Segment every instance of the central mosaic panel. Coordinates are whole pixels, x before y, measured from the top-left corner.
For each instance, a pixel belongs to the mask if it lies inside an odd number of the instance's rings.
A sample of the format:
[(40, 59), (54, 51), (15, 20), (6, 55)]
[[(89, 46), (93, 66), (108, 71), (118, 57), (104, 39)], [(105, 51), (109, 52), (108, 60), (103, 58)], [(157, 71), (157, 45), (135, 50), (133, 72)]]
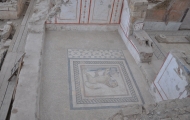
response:
[(128, 95), (128, 90), (125, 84), (123, 77), (124, 77), (121, 71), (121, 70), (120, 66), (116, 64), (117, 65), (102, 64), (104, 65), (95, 65), (95, 63), (101, 63), (100, 61), (96, 62), (91, 62), (91, 65), (86, 65), (89, 63), (87, 62), (86, 62), (87, 64), (80, 65), (81, 77), (81, 83), (83, 84), (84, 92), (84, 96), (90, 97), (91, 96), (97, 97), (100, 96), (104, 96), (123, 95)]
[(117, 107), (125, 105), (137, 103), (141, 103), (141, 99), (140, 99), (138, 91), (136, 89), (136, 85), (134, 84), (134, 80), (132, 76), (122, 51), (112, 50), (107, 51), (105, 50), (98, 51), (94, 50), (83, 50), (69, 49), (68, 52), (69, 61), (70, 77), (69, 84), (70, 82), (70, 90), (71, 108), (74, 109), (97, 108), (113, 107)]

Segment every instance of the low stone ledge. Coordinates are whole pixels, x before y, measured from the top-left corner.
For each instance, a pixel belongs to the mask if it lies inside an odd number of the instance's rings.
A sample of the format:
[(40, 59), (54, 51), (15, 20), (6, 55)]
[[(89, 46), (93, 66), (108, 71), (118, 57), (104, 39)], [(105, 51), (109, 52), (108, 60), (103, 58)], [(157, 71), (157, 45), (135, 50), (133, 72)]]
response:
[(11, 11), (17, 11), (17, 3), (0, 3), (0, 11), (5, 11), (5, 10), (9, 11), (13, 10)]
[(9, 120), (37, 120), (39, 116), (39, 101), (40, 91), (39, 93), (40, 81), (39, 77), (40, 79), (41, 60), (43, 45), (44, 38), (44, 34), (43, 32), (41, 33), (30, 33), (28, 34), (25, 48), (25, 52), (26, 54), (24, 60), (24, 64), (20, 73), (19, 77), (19, 81), (17, 87), (15, 98), (15, 99), (11, 113), (11, 119)]
[(49, 1), (43, 0), (39, 2), (38, 2), (34, 8), (36, 12), (34, 12), (29, 22), (27, 40), (26, 38), (25, 52), (24, 63), (20, 73), (19, 78), (18, 84), (16, 90), (15, 99), (13, 103), (13, 107), (12, 107), (10, 120), (39, 120), (39, 112), (40, 92), (42, 62), (43, 48), (45, 32), (45, 23), (47, 16), (48, 18)]

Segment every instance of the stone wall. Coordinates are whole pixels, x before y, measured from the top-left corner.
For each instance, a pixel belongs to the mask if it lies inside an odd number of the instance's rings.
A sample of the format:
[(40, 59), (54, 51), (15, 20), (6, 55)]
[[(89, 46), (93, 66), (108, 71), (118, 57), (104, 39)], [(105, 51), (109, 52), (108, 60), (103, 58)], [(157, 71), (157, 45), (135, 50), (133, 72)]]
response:
[(124, 0), (124, 4), (122, 13), (121, 18), (121, 22), (120, 24), (121, 28), (126, 36), (129, 37), (129, 35), (132, 35), (133, 31), (133, 30), (138, 29), (142, 29), (144, 20), (146, 15), (146, 11), (148, 6), (148, 4), (147, 0)]
[(155, 6), (148, 9), (147, 12), (146, 20), (150, 21), (154, 21), (171, 22), (180, 22), (182, 19), (184, 15), (186, 10), (190, 5), (190, 1), (188, 0), (162, 0), (162, 2), (155, 3), (154, 2)]
[(17, 1), (3, 2), (2, 4), (0, 1), (0, 19), (15, 19), (19, 18), (23, 10), (26, 0), (19, 0)]
[[(181, 29), (188, 29), (190, 28), (185, 26), (189, 26), (190, 26), (190, 23), (188, 22), (184, 22), (185, 18), (187, 19), (190, 17), (189, 14), (187, 14), (188, 10), (188, 9), (190, 6), (190, 1), (188, 0), (149, 0), (149, 5), (147, 11), (147, 13), (145, 21), (146, 21), (144, 29), (149, 30), (169, 31), (175, 31), (179, 30), (180, 27), (183, 21), (185, 25), (182, 26)], [(189, 17), (187, 17), (188, 15)]]

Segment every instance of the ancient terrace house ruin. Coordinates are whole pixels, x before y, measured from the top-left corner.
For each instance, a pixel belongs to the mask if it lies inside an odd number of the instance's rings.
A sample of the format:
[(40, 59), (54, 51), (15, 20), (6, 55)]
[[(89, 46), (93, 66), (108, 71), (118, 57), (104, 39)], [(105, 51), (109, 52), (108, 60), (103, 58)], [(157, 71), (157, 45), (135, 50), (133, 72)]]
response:
[(0, 120), (190, 120), (190, 32), (190, 0), (0, 0)]

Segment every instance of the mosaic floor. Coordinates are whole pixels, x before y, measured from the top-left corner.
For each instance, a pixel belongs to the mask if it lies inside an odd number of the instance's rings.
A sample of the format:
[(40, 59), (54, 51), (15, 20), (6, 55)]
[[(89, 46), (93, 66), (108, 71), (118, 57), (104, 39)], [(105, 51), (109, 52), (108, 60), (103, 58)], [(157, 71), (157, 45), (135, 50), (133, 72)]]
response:
[(40, 120), (106, 120), (117, 112), (126, 105), (130, 104), (149, 103), (154, 103), (153, 98), (149, 92), (147, 83), (141, 71), (131, 55), (117, 31), (112, 32), (94, 31), (46, 31), (46, 33), (44, 44), (44, 49), (41, 81), (40, 108)]
[(141, 99), (139, 90), (136, 84), (136, 82), (133, 76), (126, 60), (121, 50), (93, 50), (73, 49), (68, 49), (69, 68), (70, 100), (70, 105), (71, 109), (84, 109), (97, 108), (116, 107), (125, 106), (123, 105), (142, 103), (143, 100)]

